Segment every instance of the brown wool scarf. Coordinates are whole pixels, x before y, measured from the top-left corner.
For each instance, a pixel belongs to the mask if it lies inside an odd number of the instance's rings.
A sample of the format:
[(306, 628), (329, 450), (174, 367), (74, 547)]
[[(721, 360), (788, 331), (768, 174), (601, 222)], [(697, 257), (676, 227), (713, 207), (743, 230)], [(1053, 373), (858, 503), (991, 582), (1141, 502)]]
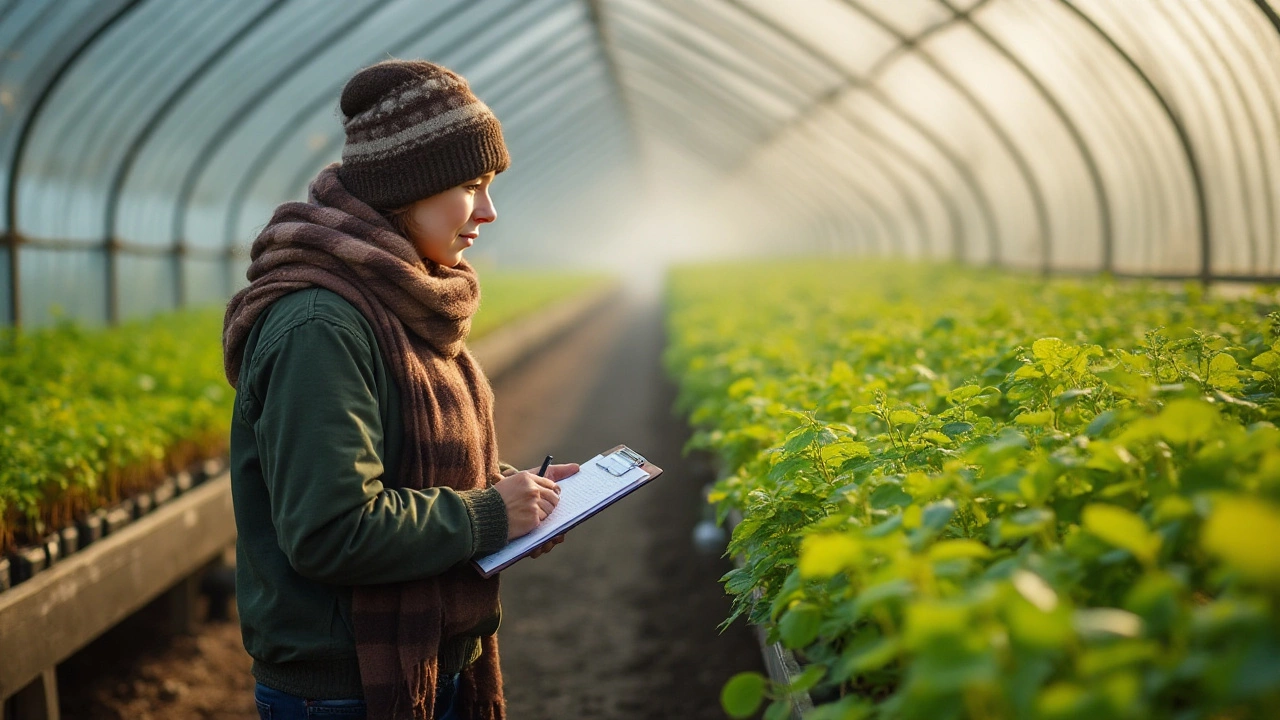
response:
[[(258, 316), (282, 296), (309, 287), (327, 288), (349, 301), (369, 321), (402, 394), (406, 437), (399, 478), (383, 478), (386, 484), (418, 489), (437, 485), (463, 490), (485, 487), (500, 478), (489, 382), (463, 343), (480, 300), (476, 272), (465, 262), (452, 269), (419, 258), (413, 247), (379, 213), (351, 195), (338, 179), (335, 163), (321, 172), (311, 185), (309, 201), (282, 204), (251, 247), (250, 285), (231, 298), (224, 321), (224, 367), (232, 387), (237, 383), (245, 343)], [(498, 612), (498, 579), (483, 580), (466, 562), (439, 576), (406, 583), (355, 587), (353, 605), (356, 645), (369, 717), (427, 720), (432, 716), (438, 672), (436, 656), (442, 641), (457, 636)], [(506, 717), (495, 635), (482, 639), (482, 657), (462, 674), (459, 701), (466, 717), (493, 720)]]

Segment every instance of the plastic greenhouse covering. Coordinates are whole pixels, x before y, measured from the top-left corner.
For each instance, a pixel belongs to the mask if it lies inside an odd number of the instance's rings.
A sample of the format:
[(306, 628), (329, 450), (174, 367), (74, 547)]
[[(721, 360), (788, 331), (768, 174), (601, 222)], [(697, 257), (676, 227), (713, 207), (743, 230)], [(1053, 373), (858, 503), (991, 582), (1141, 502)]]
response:
[(482, 254), (490, 262), (524, 264), (614, 263), (635, 269), (698, 254), (869, 253), (999, 264), (1040, 272), (1093, 272), (1211, 280), (1274, 281), (1280, 272), (1280, 5), (1270, 0), (353, 0), (0, 0), (0, 185), (4, 192), (0, 254), (0, 315), (8, 324), (44, 325), (62, 314), (101, 324), (181, 305), (221, 302), (243, 283), (249, 242), (278, 202), (304, 198), (309, 178), (339, 157), (343, 138), (336, 105), (340, 88), (354, 70), (387, 57), (423, 57), (463, 73), (502, 121), (514, 164), (494, 188), (502, 216)]

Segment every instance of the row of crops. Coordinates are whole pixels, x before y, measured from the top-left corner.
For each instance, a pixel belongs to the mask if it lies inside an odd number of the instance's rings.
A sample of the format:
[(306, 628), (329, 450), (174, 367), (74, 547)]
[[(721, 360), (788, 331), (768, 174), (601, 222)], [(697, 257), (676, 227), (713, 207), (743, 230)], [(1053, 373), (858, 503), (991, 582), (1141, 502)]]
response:
[[(42, 549), (58, 531), (116, 504), (148, 493), (200, 460), (225, 454), (234, 392), (224, 380), (220, 340), (222, 308), (183, 311), (106, 329), (90, 329), (68, 322), (51, 328), (28, 331), (0, 328), (0, 560), (16, 552), (25, 560), (25, 549)], [(473, 340), (524, 314), (600, 285), (601, 277), (491, 272), (483, 274), (483, 302), (473, 327)], [(45, 559), (49, 563), (57, 552), (56, 543)]]
[(785, 686), (749, 672), (736, 677), (723, 689), (724, 708), (735, 717), (752, 716), (769, 699), (767, 719), (788, 716), (787, 693), (808, 691), (817, 706), (805, 718), (1262, 718), (1280, 709), (1280, 429), (1280, 297), (1274, 290), (1234, 299), (1209, 296), (1202, 289), (1093, 279), (1047, 281), (1014, 273), (919, 264), (827, 262), (682, 268), (671, 275), (667, 367), (680, 384), (680, 406), (697, 430), (690, 445), (715, 452), (724, 471), (711, 496), (722, 516), (739, 517), (728, 548), (742, 563), (724, 578), (736, 609), (798, 655), (805, 670)]

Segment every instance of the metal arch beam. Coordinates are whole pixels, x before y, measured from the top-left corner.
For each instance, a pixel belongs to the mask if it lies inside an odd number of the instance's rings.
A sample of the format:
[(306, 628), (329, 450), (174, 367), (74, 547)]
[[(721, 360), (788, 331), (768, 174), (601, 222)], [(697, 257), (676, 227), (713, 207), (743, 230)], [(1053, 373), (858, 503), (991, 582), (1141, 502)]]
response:
[[(738, 0), (723, 0), (723, 2), (758, 23), (766, 27), (825, 66), (841, 79), (842, 85), (829, 91), (826, 95), (833, 98), (838, 96), (844, 88), (851, 87), (863, 90), (897, 117), (927, 139), (949, 163), (973, 193), (980, 212), (991, 235), (993, 247), (1000, 247), (1000, 230), (988, 197), (967, 165), (950, 146), (946, 144), (940, 136), (908, 113), (880, 89), (847, 71), (841, 64), (819, 49), (806, 39), (801, 38)], [(964, 247), (958, 247), (954, 250), (957, 262), (967, 253)]]
[[(1256, 267), (1258, 263), (1258, 250), (1257, 229), (1254, 222), (1252, 185), (1245, 164), (1245, 151), (1235, 123), (1225, 105), (1226, 94), (1216, 74), (1212, 72), (1205, 53), (1192, 42), (1191, 34), (1183, 29), (1169, 9), (1158, 4), (1157, 9), (1166, 19), (1185, 47), (1204, 71), (1210, 86), (1218, 96), (1213, 104), (1220, 113), (1227, 136), (1235, 155), (1237, 180), (1240, 184), (1249, 244), (1250, 264)], [(1217, 43), (1206, 33), (1204, 37), (1220, 62), (1222, 69), (1240, 100), (1243, 110), (1256, 142), (1261, 143), (1260, 132), (1253, 114), (1245, 102), (1243, 89)], [(1267, 180), (1266, 197), (1270, 197), (1270, 184)]]
[[(886, 154), (892, 154), (888, 147), (877, 146), (873, 143), (864, 148), (858, 144), (847, 142), (839, 136), (832, 135), (830, 140), (837, 142), (848, 151), (856, 153), (872, 166), (877, 167), (902, 198), (919, 234), (918, 247), (922, 256), (933, 256), (929, 227), (924, 209), (915, 193), (911, 190), (910, 185), (895, 163), (887, 160), (883, 155), (877, 153), (877, 157), (869, 158), (867, 154), (874, 149)], [(843, 121), (844, 115), (837, 113), (837, 117)]]
[(1271, 24), (1277, 33), (1280, 34), (1280, 16), (1267, 0), (1254, 0), (1254, 4), (1258, 7)]
[[(810, 128), (809, 142), (801, 144), (800, 150), (809, 158), (811, 163), (820, 166), (826, 166), (839, 184), (852, 192), (854, 196), (860, 197), (885, 230), (883, 246), (877, 244), (876, 253), (882, 255), (890, 254), (897, 238), (903, 237), (903, 229), (897, 217), (874, 191), (832, 163), (831, 158), (819, 152)], [(813, 181), (812, 175), (804, 175), (809, 166), (797, 166), (798, 174), (801, 180)], [(830, 182), (833, 178), (827, 177), (826, 181)]]
[(964, 230), (959, 208), (956, 204), (954, 196), (946, 192), (938, 178), (931, 168), (914, 156), (895, 140), (861, 118), (857, 117), (837, 102), (832, 108), (839, 119), (865, 135), (871, 136), (873, 140), (899, 160), (912, 168), (922, 178), (939, 200), (947, 214), (950, 226), (953, 247), (962, 246)]
[[(1114, 153), (1115, 160), (1124, 164), (1126, 172), (1137, 178), (1146, 177), (1154, 181), (1170, 179), (1170, 175), (1161, 168), (1163, 155), (1151, 150), (1143, 134), (1134, 125), (1149, 120), (1145, 115), (1138, 117), (1120, 112), (1119, 107), (1129, 96), (1127, 87), (1118, 84), (1115, 74), (1098, 67), (1094, 60), (1081, 66), (1081, 71), (1088, 75), (1083, 81), (1084, 91), (1080, 100), (1087, 100), (1100, 118), (1098, 125), (1112, 128), (1114, 140), (1123, 149), (1133, 150)], [(1124, 236), (1135, 238), (1140, 252), (1161, 242), (1165, 237), (1157, 233), (1157, 219), (1167, 222), (1171, 220), (1162, 183), (1151, 182), (1127, 186), (1141, 191), (1139, 209), (1133, 216), (1140, 232)], [(1041, 14), (1042, 4), (1035, 3), (1036, 12), (1022, 16), (1039, 23), (1038, 30), (1049, 38), (1053, 38), (1063, 47), (1074, 47), (1070, 38), (1062, 38), (1055, 20)], [(1114, 58), (1107, 56), (1103, 60), (1109, 62)], [(1147, 152), (1137, 153), (1138, 147)]]
[(535, 158), (549, 149), (559, 149), (559, 145), (546, 146), (546, 142), (559, 136), (568, 135), (564, 129), (572, 123), (574, 126), (585, 123), (586, 119), (595, 120), (597, 115), (614, 109), (607, 105), (599, 104), (599, 101), (608, 97), (608, 88), (603, 88), (594, 93), (578, 94), (562, 107), (563, 113), (557, 113), (557, 118), (565, 114), (573, 118), (569, 121), (550, 124), (546, 123), (534, 126), (534, 131), (524, 137), (522, 141), (537, 145), (538, 150), (526, 156), (521, 162), (532, 162), (527, 158)]
[(1209, 222), (1209, 210), (1201, 166), (1186, 127), (1167, 99), (1133, 57), (1119, 45), (1117, 41), (1089, 16), (1078, 8), (1072, 0), (1057, 0), (1065, 7), (1100, 36), (1103, 40), (1136, 74), (1160, 104), (1178, 136), (1192, 177), (1199, 217), (1201, 260), (1200, 280), (1207, 285), (1212, 278), (1212, 263)]
[[(119, 63), (119, 67), (103, 67), (108, 77), (95, 88), (95, 92), (81, 94), (73, 110), (62, 113), (74, 119), (65, 122), (64, 127), (83, 118), (102, 116), (103, 121), (88, 125), (87, 130), (74, 139), (84, 151), (71, 153), (82, 165), (92, 166), (98, 158), (89, 154), (104, 147), (114, 150), (115, 134), (122, 132), (120, 120), (124, 116), (115, 111), (121, 102), (116, 96), (130, 88), (145, 85), (160, 73), (155, 68), (161, 68), (172, 54), (173, 46), (164, 42), (151, 42), (154, 36), (162, 33), (167, 36), (175, 31), (198, 32), (211, 25), (215, 26), (235, 13), (226, 11), (232, 7), (228, 2), (218, 6), (216, 11), (223, 14), (209, 17), (192, 15), (176, 3), (150, 2), (147, 8), (159, 7), (166, 15), (147, 18), (147, 28), (128, 40), (129, 44), (110, 56), (106, 61)], [(149, 36), (144, 33), (158, 27), (164, 29)]]
[(558, 49), (553, 45), (545, 45), (534, 48), (533, 52), (522, 55), (515, 59), (519, 69), (513, 72), (502, 76), (486, 94), (486, 102), (493, 107), (505, 104), (513, 94), (525, 91), (530, 87), (542, 87), (538, 85), (530, 85), (527, 81), (530, 73), (545, 72), (549, 69), (557, 69), (568, 60), (589, 53), (591, 49), (576, 43), (566, 43)]
[[(559, 119), (565, 114), (572, 112), (572, 108), (588, 105), (608, 98), (608, 87), (606, 82), (594, 92), (585, 92), (573, 87), (563, 87), (552, 93), (540, 97), (541, 105), (553, 105), (565, 100), (576, 100), (576, 103), (566, 103), (557, 107), (554, 113), (550, 114), (543, 112), (535, 114), (532, 110), (523, 114), (514, 115), (506, 125), (513, 128), (512, 137), (520, 140), (511, 144), (524, 144), (530, 142), (530, 137), (539, 138), (543, 133), (536, 132), (520, 135), (528, 126), (538, 131), (545, 127), (553, 130), (564, 125), (549, 124), (545, 122), (548, 118)], [(592, 68), (584, 71), (597, 75), (602, 72), (600, 68)], [(520, 130), (513, 130), (524, 125)], [(533, 125), (526, 125), (530, 121)]]
[[(118, 242), (117, 229), (119, 206), (124, 186), (143, 146), (160, 124), (203, 76), (220, 62), (235, 46), (248, 37), (250, 31), (286, 5), (291, 0), (273, 0), (250, 18), (216, 48), (163, 100), (137, 133), (128, 141), (128, 146), (108, 186), (104, 223), (104, 237), (108, 245), (106, 272), (106, 283), (108, 298), (108, 321), (114, 325), (119, 322), (118, 279), (116, 260)], [(185, 292), (181, 269), (182, 245), (176, 245), (174, 255), (175, 265), (173, 269), (175, 300), (178, 306), (185, 305)]]
[[(1114, 248), (1114, 225), (1109, 198), (1105, 183), (1095, 157), (1079, 128), (1057, 97), (1023, 61), (1006, 46), (987, 31), (977, 19), (966, 15), (965, 22), (982, 36), (992, 47), (1018, 70), (1035, 88), (1071, 136), (1090, 176), (1099, 210), (1103, 244), (1103, 269), (1109, 271), (1113, 268)], [(957, 16), (960, 12), (950, 0), (936, 0)]]
[(601, 5), (601, 0), (584, 0), (587, 6), (589, 17), (594, 30), (602, 59), (606, 66), (610, 81), (614, 87), (624, 118), (624, 123), (628, 128), (628, 142), (634, 155), (639, 158), (639, 144), (630, 118), (634, 118), (634, 108), (623, 84), (616, 59), (610, 50), (611, 44), (609, 40), (610, 34)]
[[(843, 0), (843, 3), (883, 30), (893, 35), (903, 49), (914, 49), (916, 55), (963, 98), (991, 130), (1014, 164), (1030, 194), (1041, 240), (1042, 272), (1047, 274), (1050, 268), (1053, 239), (1047, 204), (1043, 190), (1025, 155), (1015, 142), (1002, 122), (981, 99), (974, 94), (967, 84), (962, 82), (927, 50), (923, 44), (928, 37), (957, 22), (973, 22), (970, 15), (987, 4), (987, 0), (981, 0), (962, 13), (953, 12), (951, 19), (932, 26), (913, 38), (906, 36), (877, 13), (870, 11), (863, 0)], [(869, 72), (865, 82), (874, 82), (890, 65), (887, 56)], [(999, 264), (1000, 258), (992, 256), (993, 264)]]
[[(1247, 51), (1248, 44), (1247, 37), (1243, 37), (1232, 30), (1232, 37), (1237, 46), (1247, 48), (1241, 53), (1258, 83), (1274, 126), (1280, 123), (1280, 110), (1275, 97), (1262, 86), (1263, 78), (1270, 69), (1272, 80), (1277, 77), (1274, 67), (1260, 65), (1253, 54)], [(1265, 263), (1268, 267), (1274, 267), (1277, 242), (1274, 239), (1280, 235), (1280, 230), (1277, 230), (1276, 208), (1271, 200), (1273, 192), (1269, 188), (1263, 204), (1268, 216), (1268, 237), (1273, 239), (1266, 246), (1268, 256)], [(1242, 24), (1255, 41), (1262, 40), (1263, 31), (1255, 26), (1247, 16), (1249, 12), (1240, 7), (1234, 7), (1235, 11), (1242, 19)], [(1222, 13), (1221, 9), (1217, 4), (1210, 2), (1204, 5), (1219, 21), (1224, 27), (1232, 28), (1232, 24)], [(1269, 183), (1271, 177), (1270, 168), (1264, 164), (1263, 170)], [(1280, 34), (1280, 18), (1274, 18), (1274, 29)]]
[[(249, 189), (286, 141), (304, 125), (304, 121), (330, 103), (339, 93), (345, 81), (327, 89), (293, 115), (272, 138), (266, 146), (266, 151), (258, 155), (242, 175), (231, 195), (224, 223), (224, 244), (232, 245), (236, 226), (239, 222), (239, 215)], [(421, 42), (424, 35), (473, 8), (469, 5), (460, 5), (443, 14), (445, 18), (442, 22), (438, 15), (391, 43), (391, 50), (379, 53), (379, 57), (388, 52), (394, 54)], [(480, 23), (484, 26), (477, 34), (460, 37), (436, 52), (442, 55), (447, 55), (462, 47), (472, 44), (492, 27), (519, 16), (515, 14), (500, 15), (499, 11), (485, 17), (496, 22), (492, 25), (487, 23)], [(516, 25), (498, 37), (492, 39), (494, 45), (525, 28)], [(538, 3), (524, 3), (517, 13)], [(566, 6), (570, 0), (561, 0)]]
[(599, 66), (586, 64), (569, 67), (547, 90), (537, 86), (529, 86), (512, 95), (521, 102), (511, 102), (517, 109), (507, 113), (503, 120), (504, 134), (510, 129), (509, 138), (519, 138), (517, 128), (522, 118), (541, 109), (554, 100), (558, 100), (568, 93), (582, 92), (583, 88), (577, 83), (585, 83), (601, 79), (605, 80), (607, 86), (607, 76)]
[[(213, 156), (230, 136), (246, 120), (250, 110), (257, 105), (286, 79), (297, 72), (309, 62), (312, 56), (322, 51), (339, 39), (373, 17), (376, 13), (371, 11), (364, 14), (351, 26), (336, 29), (311, 45), (272, 77), (258, 92), (254, 93), (228, 114), (227, 118), (209, 137), (194, 157), (179, 186), (172, 231), (175, 244), (182, 241), (188, 207), (199, 179)], [(392, 0), (384, 0), (383, 5), (389, 4)]]
[[(748, 145), (755, 140), (763, 130), (759, 122), (748, 122), (748, 118), (754, 117), (746, 108), (739, 106), (736, 113), (733, 109), (733, 104), (736, 99), (731, 96), (721, 95), (721, 102), (726, 104), (713, 106), (719, 108), (715, 114), (716, 125), (719, 129), (730, 132)], [(658, 83), (668, 87), (684, 87), (693, 98), (708, 92), (707, 88), (694, 82), (651, 58), (636, 53), (635, 57), (639, 62), (649, 66), (651, 70), (643, 74), (638, 72), (631, 82), (632, 90), (637, 89), (639, 78), (651, 83)], [(669, 98), (663, 97), (664, 105), (678, 110), (672, 117), (690, 116), (693, 109), (680, 107), (672, 104)], [(659, 96), (660, 93), (649, 91), (644, 93), (651, 98)], [(660, 81), (651, 76), (655, 72), (666, 80)], [(701, 125), (706, 123), (695, 123)]]
[[(678, 33), (677, 28), (670, 26), (657, 27), (646, 24), (646, 28), (689, 51), (695, 52), (724, 71), (735, 75), (749, 82), (759, 83), (760, 78), (769, 76), (757, 72), (758, 77), (748, 76), (743, 68), (731, 65), (723, 58), (715, 56)], [(876, 137), (896, 157), (910, 165), (918, 172), (926, 177), (933, 190), (943, 198), (942, 202), (952, 211), (953, 235), (959, 231), (958, 210), (954, 208), (951, 198), (942, 191), (940, 183), (917, 161), (903, 150), (901, 146), (888, 140), (881, 134)], [(786, 94), (802, 100), (795, 105), (799, 111), (812, 99), (791, 85), (778, 82), (770, 83), (770, 89), (778, 96)], [(864, 124), (851, 118), (847, 113), (837, 110), (838, 116), (855, 126), (862, 125), (864, 134), (877, 135), (867, 130)], [(618, 9), (626, 8), (626, 14), (632, 15), (636, 22), (643, 22), (627, 5), (617, 5)], [(892, 172), (891, 168), (886, 165), (886, 172)], [(914, 204), (914, 199), (907, 202)], [(901, 182), (900, 175), (896, 181)]]
[[(753, 55), (744, 57), (757, 63), (761, 72), (775, 75), (784, 81), (797, 84), (812, 77), (811, 68), (801, 66), (794, 57), (788, 57), (772, 44), (759, 45), (749, 34), (724, 23), (723, 18), (715, 17), (720, 12), (709, 9), (709, 2), (692, 3), (675, 0), (658, 0), (663, 11), (684, 22), (716, 36), (728, 46), (735, 48), (751, 48)], [(814, 87), (800, 90), (811, 96), (821, 95), (827, 84), (818, 78)], [(767, 52), (774, 62), (756, 59)], [(778, 68), (791, 68), (789, 73), (781, 72)], [(741, 14), (742, 8), (728, 8)]]
[[(796, 153), (775, 154), (762, 162), (776, 164), (794, 180), (763, 184), (766, 189), (773, 192), (781, 191), (793, 198), (798, 208), (810, 207), (820, 223), (830, 212), (843, 213), (857, 226), (867, 229), (856, 237), (858, 243), (879, 246), (882, 234), (885, 245), (893, 245), (893, 238), (901, 234), (892, 214), (860, 184), (854, 182), (842, 169), (830, 164), (830, 159), (819, 153), (815, 142), (806, 142), (799, 145), (796, 151), (808, 159), (803, 159)], [(836, 181), (848, 194), (831, 192), (820, 194), (795, 191), (794, 187), (808, 187), (814, 184), (813, 170), (815, 166), (819, 167), (828, 166)], [(850, 198), (861, 206), (862, 210), (853, 210)], [(875, 248), (861, 248), (870, 252)], [(832, 183), (828, 177), (827, 186)], [(847, 200), (843, 205), (841, 199)]]
[[(720, 143), (703, 142), (708, 138), (701, 137), (690, 130), (694, 128), (703, 128), (702, 124), (691, 124), (686, 129), (667, 123), (662, 123), (647, 117), (642, 112), (635, 117), (637, 124), (651, 126), (660, 137), (671, 137), (677, 142), (681, 142), (691, 154), (699, 157), (712, 167), (723, 167), (728, 165), (727, 157), (730, 151), (723, 151), (723, 138), (716, 138)], [(648, 105), (667, 108), (673, 112), (681, 109), (671, 106), (671, 97), (657, 94), (633, 84), (631, 89), (638, 95), (648, 97)], [(721, 156), (711, 151), (712, 146), (722, 148)]]
[[(655, 36), (668, 45), (674, 44), (679, 51), (693, 54), (729, 75), (735, 76), (749, 83), (759, 84), (761, 78), (768, 75), (747, 76), (742, 68), (730, 64), (723, 58), (710, 53), (676, 33), (674, 28), (667, 26), (659, 26), (646, 22), (624, 5), (619, 5), (618, 9), (626, 8), (626, 12), (621, 14), (628, 16), (635, 27), (643, 27), (645, 34)], [(920, 225), (922, 241), (927, 242), (927, 234), (923, 220), (923, 214), (915, 198), (904, 188), (901, 176), (896, 174), (887, 164), (882, 170), (891, 183), (899, 190), (908, 206), (914, 210), (913, 218)], [(780, 97), (789, 95), (791, 99), (799, 98), (801, 102), (795, 102), (793, 109), (800, 110), (809, 101), (809, 97), (799, 92), (796, 88), (775, 82), (770, 89), (774, 95)], [(881, 156), (868, 160), (877, 166), (885, 164)]]
[(756, 128), (743, 136), (754, 139), (752, 134), (767, 127), (767, 123), (757, 120), (753, 123), (744, 122), (749, 118), (755, 120), (761, 113), (760, 108), (713, 83), (700, 81), (697, 77), (681, 72), (681, 68), (664, 56), (650, 56), (642, 51), (641, 47), (632, 47), (629, 41), (618, 39), (615, 44), (617, 48), (627, 50), (627, 54), (666, 75), (672, 83), (677, 83), (693, 92), (693, 96), (715, 100), (717, 105), (726, 111), (728, 117), (739, 125)]
[(20, 242), (17, 219), (17, 193), (19, 172), (34, 125), (53, 92), (69, 71), (88, 50), (112, 27), (140, 5), (141, 0), (130, 0), (84, 38), (64, 59), (45, 85), (41, 87), (28, 115), (18, 132), (14, 153), (9, 168), (6, 204), (7, 218), (9, 227), (6, 236), (10, 252), (10, 320), (13, 327), (20, 326), (19, 246)]
[[(643, 28), (643, 31), (657, 37), (664, 42), (675, 46), (682, 52), (693, 54), (723, 71), (746, 81), (753, 85), (763, 87), (776, 96), (780, 97), (787, 95), (807, 102), (810, 97), (793, 86), (759, 73), (754, 73), (741, 67), (739, 63), (732, 63), (687, 38), (670, 25), (659, 26), (648, 23), (626, 4), (618, 4), (614, 15), (627, 20), (627, 25), (632, 28)], [(798, 109), (803, 106), (804, 102), (799, 102), (794, 106)]]
[[(625, 137), (626, 130), (619, 130), (616, 126), (605, 133), (594, 137), (576, 146), (545, 164), (542, 169), (541, 178), (551, 178), (572, 162), (577, 162), (580, 156), (588, 155), (604, 148), (616, 147), (615, 141)], [(506, 198), (506, 203), (518, 207), (537, 192), (541, 192), (543, 187), (540, 183), (537, 190), (530, 190), (529, 184), (521, 188), (515, 188)], [(575, 128), (586, 127), (586, 122), (574, 122), (570, 127)], [(538, 162), (544, 162), (539, 157)]]

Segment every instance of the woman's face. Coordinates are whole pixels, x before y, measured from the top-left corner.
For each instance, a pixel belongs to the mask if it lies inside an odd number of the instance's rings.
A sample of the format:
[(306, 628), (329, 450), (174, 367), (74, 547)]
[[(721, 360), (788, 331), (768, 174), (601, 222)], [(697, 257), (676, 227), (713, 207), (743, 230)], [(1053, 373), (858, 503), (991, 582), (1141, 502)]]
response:
[(410, 206), (404, 216), (407, 235), (421, 257), (448, 267), (454, 267), (461, 261), (463, 251), (473, 245), (478, 235), (479, 226), (496, 220), (496, 211), (488, 191), (495, 174), (491, 172), (429, 197), (417, 201)]

